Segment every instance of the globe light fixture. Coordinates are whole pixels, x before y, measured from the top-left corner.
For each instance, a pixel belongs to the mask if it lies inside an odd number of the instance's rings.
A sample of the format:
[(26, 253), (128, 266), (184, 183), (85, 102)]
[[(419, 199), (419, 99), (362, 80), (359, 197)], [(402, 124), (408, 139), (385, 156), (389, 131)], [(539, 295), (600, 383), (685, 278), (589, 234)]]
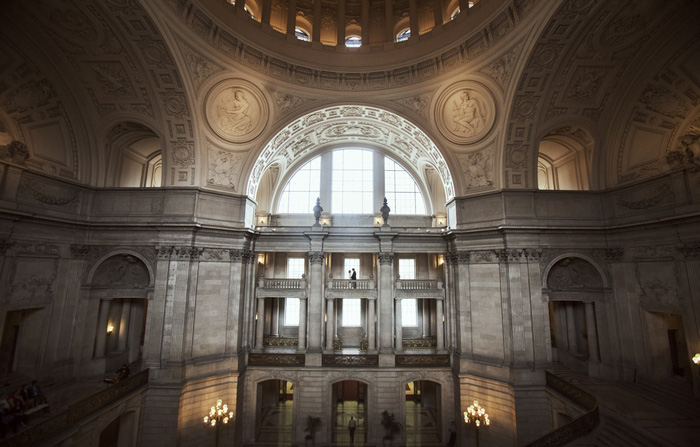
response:
[(489, 417), (484, 408), (479, 405), (477, 400), (474, 400), (474, 402), (464, 413), (464, 419), (465, 423), (469, 425), (474, 424), (476, 431), (476, 446), (479, 447), (479, 428), (482, 426), (486, 426), (490, 425), (490, 421)]
[(218, 447), (219, 433), (219, 427), (223, 424), (227, 424), (233, 417), (233, 411), (229, 411), (228, 405), (223, 403), (222, 399), (217, 399), (216, 406), (211, 407), (208, 415), (203, 418), (204, 425), (215, 428), (216, 432), (216, 436), (215, 445)]

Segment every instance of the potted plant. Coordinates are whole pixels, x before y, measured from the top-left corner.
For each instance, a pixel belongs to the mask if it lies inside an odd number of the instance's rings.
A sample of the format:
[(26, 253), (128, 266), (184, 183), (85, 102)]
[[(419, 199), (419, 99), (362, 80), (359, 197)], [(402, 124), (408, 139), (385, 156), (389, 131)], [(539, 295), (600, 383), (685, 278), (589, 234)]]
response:
[(305, 437), (305, 446), (309, 447), (314, 445), (315, 432), (320, 428), (321, 424), (321, 417), (316, 417), (309, 415), (306, 421), (306, 426), (304, 431), (309, 433)]
[(381, 425), (382, 425), (386, 433), (383, 439), (384, 441), (384, 446), (388, 446), (392, 444), (394, 437), (401, 432), (402, 426), (396, 419), (393, 413), (390, 414), (386, 409), (382, 413)]

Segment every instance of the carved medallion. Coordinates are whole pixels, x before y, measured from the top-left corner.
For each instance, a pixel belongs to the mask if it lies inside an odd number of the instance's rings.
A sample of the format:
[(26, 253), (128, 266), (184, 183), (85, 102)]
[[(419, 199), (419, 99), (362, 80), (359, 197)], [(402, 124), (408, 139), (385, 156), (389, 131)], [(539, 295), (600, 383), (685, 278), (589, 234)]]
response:
[(455, 83), (440, 95), (435, 110), (435, 119), (438, 127), (443, 135), (452, 142), (459, 144), (469, 144), (479, 141), (489, 133), (493, 126), (496, 116), (496, 108), (493, 96), (487, 88), (481, 84), (469, 81)]
[(232, 79), (223, 81), (214, 86), (207, 95), (205, 102), (205, 112), (209, 126), (219, 137), (229, 142), (238, 143), (247, 142), (257, 137), (262, 131), (268, 121), (268, 106), (261, 91), (250, 83), (239, 79)]

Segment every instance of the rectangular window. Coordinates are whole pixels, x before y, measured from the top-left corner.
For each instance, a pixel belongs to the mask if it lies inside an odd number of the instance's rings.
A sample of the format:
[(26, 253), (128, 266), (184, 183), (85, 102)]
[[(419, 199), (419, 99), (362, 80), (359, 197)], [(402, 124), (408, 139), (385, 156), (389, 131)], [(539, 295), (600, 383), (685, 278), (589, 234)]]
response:
[(357, 327), (361, 326), (361, 299), (343, 299), (342, 303), (342, 326), (347, 327)]
[(360, 271), (360, 258), (344, 258), (344, 277), (350, 280), (351, 270), (353, 267), (355, 270), (357, 279), (359, 279)]
[[(402, 327), (415, 327), (418, 325), (417, 306), (417, 299), (403, 299), (401, 302)], [(399, 277), (403, 280), (408, 280), (415, 279), (416, 275), (415, 263), (415, 259), (399, 259)]]
[(332, 157), (332, 183), (331, 187), (332, 193), (332, 214), (373, 214), (373, 155), (371, 151), (355, 149), (335, 150)]
[[(298, 298), (285, 298), (284, 321), (285, 326), (298, 326), (299, 324), (300, 303)], [(301, 278), (305, 271), (305, 258), (287, 258), (287, 278)]]

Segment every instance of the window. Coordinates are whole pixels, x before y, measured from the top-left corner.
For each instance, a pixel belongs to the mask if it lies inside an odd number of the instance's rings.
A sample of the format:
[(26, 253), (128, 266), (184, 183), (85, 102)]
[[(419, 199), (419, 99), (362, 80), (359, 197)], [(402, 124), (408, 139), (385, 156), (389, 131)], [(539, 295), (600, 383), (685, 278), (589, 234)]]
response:
[[(417, 310), (417, 299), (403, 299), (401, 302), (402, 327), (415, 327), (418, 325)], [(399, 275), (400, 279), (415, 279), (415, 259), (399, 259)]]
[(391, 205), (392, 211), (396, 214), (425, 214), (425, 206), (423, 201), (423, 197), (416, 183), (406, 170), (398, 164), (389, 158), (385, 158), (385, 195), (388, 201)]
[(357, 36), (351, 36), (346, 38), (345, 45), (347, 47), (353, 48), (357, 48), (361, 47), (362, 43), (361, 38)]
[[(285, 326), (298, 326), (299, 324), (300, 303), (298, 298), (285, 298), (284, 322)], [(305, 271), (305, 262), (304, 258), (287, 258), (287, 278), (301, 278)]]
[[(427, 206), (420, 188), (409, 172), (400, 164), (387, 157), (383, 157), (383, 163), (374, 163), (377, 154), (371, 150), (352, 148), (335, 150), (331, 153), (313, 158), (295, 172), (284, 187), (279, 197), (276, 212), (281, 214), (296, 213), (312, 214), (316, 201), (319, 196), (325, 211), (335, 214), (375, 214), (382, 206), (381, 198), (386, 197), (393, 214), (428, 214)], [(330, 194), (330, 197), (321, 195), (321, 172), (324, 176), (323, 182), (330, 182), (330, 191), (324, 186), (324, 194)]]
[(373, 153), (369, 151), (356, 149), (334, 150), (332, 158), (332, 212), (339, 214), (369, 214), (373, 212)]
[(342, 326), (347, 327), (361, 327), (361, 299), (349, 299), (347, 298), (342, 300)]
[(285, 187), (282, 193), (278, 207), (278, 212), (283, 213), (312, 213), (315, 202), (320, 193), (321, 157), (316, 157), (304, 165), (294, 174)]
[(357, 278), (359, 278), (360, 272), (360, 259), (358, 258), (345, 258), (344, 261), (344, 274), (347, 275), (347, 278), (350, 279), (349, 273), (346, 272), (350, 271), (353, 267), (354, 268), (356, 272)]
[(302, 41), (309, 42), (311, 41), (309, 33), (301, 29), (297, 28), (295, 28), (295, 35), (297, 39)]
[(396, 38), (396, 42), (401, 42), (405, 41), (409, 39), (411, 35), (411, 30), (409, 29), (405, 29), (397, 34)]

